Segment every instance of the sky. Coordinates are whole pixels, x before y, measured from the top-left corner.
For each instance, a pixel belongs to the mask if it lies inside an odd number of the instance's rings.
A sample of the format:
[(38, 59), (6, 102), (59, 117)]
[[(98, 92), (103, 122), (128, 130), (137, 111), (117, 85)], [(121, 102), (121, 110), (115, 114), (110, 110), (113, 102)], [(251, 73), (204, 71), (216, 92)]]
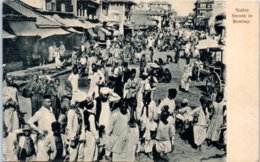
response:
[[(170, 3), (171, 5), (172, 3), (172, 8), (176, 10), (178, 14), (178, 16), (188, 16), (189, 13), (193, 11), (194, 5), (194, 4), (196, 0), (134, 0), (138, 3), (139, 2), (143, 2), (158, 1), (156, 2), (161, 1), (165, 1)], [(42, 3), (41, 5), (42, 0), (23, 0), (21, 1), (28, 2), (26, 3), (33, 5), (31, 6), (38, 7), (42, 5)]]

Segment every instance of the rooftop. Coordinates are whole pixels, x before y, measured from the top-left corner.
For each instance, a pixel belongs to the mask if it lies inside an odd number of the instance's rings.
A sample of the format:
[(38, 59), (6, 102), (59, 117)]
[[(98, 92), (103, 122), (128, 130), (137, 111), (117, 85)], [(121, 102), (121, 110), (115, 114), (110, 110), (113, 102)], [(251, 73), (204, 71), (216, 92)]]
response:
[(152, 7), (152, 9), (156, 9), (160, 10), (167, 11), (165, 8), (161, 7)]
[(101, 0), (106, 3), (107, 2), (114, 2), (117, 3), (115, 2), (119, 3), (117, 2), (122, 3), (127, 3), (138, 4), (134, 1), (136, 0)]
[(149, 11), (145, 10), (137, 10), (132, 12), (131, 13), (131, 14), (140, 15), (164, 15), (158, 11), (154, 10), (147, 10)]
[(214, 3), (214, 0), (197, 0), (195, 3), (195, 4), (200, 3)]
[(157, 5), (157, 4), (164, 5), (171, 5), (171, 4), (165, 1), (160, 2), (162, 1), (153, 1), (148, 4), (152, 4)]
[(3, 3), (7, 5), (21, 14), (27, 17), (35, 17), (36, 19), (36, 24), (37, 26), (48, 27), (59, 27), (60, 25), (39, 14), (38, 13), (33, 11), (32, 8), (24, 3), (19, 1), (6, 1)]

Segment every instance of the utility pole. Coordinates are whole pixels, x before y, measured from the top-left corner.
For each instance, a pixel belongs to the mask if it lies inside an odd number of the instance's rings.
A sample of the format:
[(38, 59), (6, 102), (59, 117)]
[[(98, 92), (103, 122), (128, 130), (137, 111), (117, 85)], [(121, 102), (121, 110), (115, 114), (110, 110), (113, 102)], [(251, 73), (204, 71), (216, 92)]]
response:
[(73, 15), (76, 16), (77, 16), (77, 11), (78, 13), (77, 8), (77, 0), (72, 0), (73, 10)]
[(106, 0), (106, 16), (108, 16), (108, 6), (109, 8), (108, 0)]

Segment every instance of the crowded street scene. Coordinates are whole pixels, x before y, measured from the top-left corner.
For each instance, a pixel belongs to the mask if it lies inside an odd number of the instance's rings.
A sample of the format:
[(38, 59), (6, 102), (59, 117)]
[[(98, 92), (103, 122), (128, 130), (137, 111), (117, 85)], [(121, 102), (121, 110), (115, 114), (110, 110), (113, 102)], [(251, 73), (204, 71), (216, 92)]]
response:
[[(226, 109), (225, 83), (226, 77), (225, 56), (225, 15), (223, 2), (216, 2), (212, 0), (191, 0), (190, 10), (187, 6), (186, 16), (183, 16), (177, 8), (178, 4), (172, 4), (165, 1), (153, 2), (155, 1), (144, 2), (124, 0), (91, 1), (65, 0), (64, 2), (43, 0), (38, 7), (24, 0), (8, 0), (3, 3), (3, 21), (7, 24), (3, 26), (3, 151), (3, 161), (10, 161), (181, 161), (226, 161)], [(187, 2), (179, 1), (182, 5)]]

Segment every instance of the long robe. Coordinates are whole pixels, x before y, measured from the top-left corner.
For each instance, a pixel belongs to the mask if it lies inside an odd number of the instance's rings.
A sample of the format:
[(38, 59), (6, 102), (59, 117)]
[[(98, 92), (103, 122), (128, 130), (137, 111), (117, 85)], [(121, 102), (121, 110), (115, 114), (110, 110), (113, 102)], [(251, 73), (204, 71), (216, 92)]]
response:
[(111, 129), (109, 132), (110, 136), (109, 137), (109, 141), (107, 149), (113, 153), (113, 161), (125, 161), (126, 159), (127, 145), (129, 140), (128, 136), (129, 130), (127, 127), (128, 123), (128, 118), (127, 114), (123, 115), (120, 111), (118, 111), (111, 116)]
[(215, 112), (210, 122), (209, 127), (207, 133), (207, 138), (211, 140), (212, 141), (219, 141), (221, 131), (219, 131), (220, 127), (222, 126), (224, 117), (224, 113), (223, 109), (225, 105), (225, 102), (223, 101), (219, 103), (215, 102), (213, 104), (214, 112)]
[(198, 107), (191, 112), (191, 114), (193, 114), (197, 113), (198, 115), (198, 122), (194, 124), (193, 128), (194, 138), (194, 143), (198, 146), (200, 146), (205, 140), (207, 136), (207, 131), (206, 133), (207, 127), (207, 122), (209, 118), (209, 114), (207, 110), (205, 114), (201, 106), (199, 107)]
[(98, 156), (98, 149), (97, 142), (96, 142), (98, 137), (98, 133), (96, 128), (95, 119), (95, 113), (93, 111), (89, 110), (85, 110), (84, 115), (85, 121), (88, 121), (88, 125), (86, 125), (86, 131), (85, 136), (86, 142), (84, 150), (84, 161), (96, 161)]
[[(7, 128), (7, 132), (12, 132), (18, 129), (19, 127), (19, 123), (18, 114), (16, 108), (12, 107), (7, 107), (9, 108), (4, 109), (3, 115), (4, 121), (4, 123)], [(18, 99), (18, 93), (16, 88), (11, 86), (6, 86), (4, 83), (3, 88), (3, 103), (4, 105), (9, 101), (7, 100), (11, 100), (19, 104)]]

